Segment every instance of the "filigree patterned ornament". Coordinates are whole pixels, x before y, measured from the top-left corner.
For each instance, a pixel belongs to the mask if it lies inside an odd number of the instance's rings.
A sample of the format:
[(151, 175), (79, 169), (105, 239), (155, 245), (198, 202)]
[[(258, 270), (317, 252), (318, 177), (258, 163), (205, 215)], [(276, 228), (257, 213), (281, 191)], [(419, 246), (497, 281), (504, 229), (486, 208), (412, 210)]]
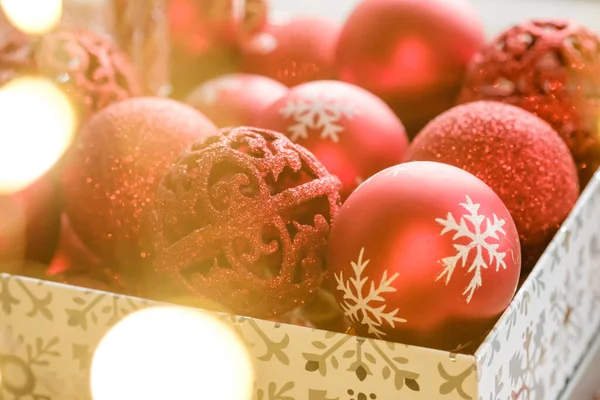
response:
[(158, 205), (154, 217), (156, 240), (156, 271), (168, 277), (175, 286), (197, 296), (220, 302), (237, 314), (264, 317), (279, 315), (296, 307), (317, 290), (323, 279), (325, 254), (330, 225), (339, 208), (339, 180), (327, 172), (311, 153), (276, 132), (243, 127), (223, 130), (219, 134), (195, 145), (177, 161), (158, 189)]
[(70, 95), (76, 106), (80, 107), (81, 118), (87, 118), (97, 111), (113, 103), (137, 96), (141, 94), (141, 88), (137, 73), (126, 53), (120, 50), (111, 39), (83, 29), (60, 29), (44, 36), (35, 49), (35, 63), (38, 71), (50, 77), (62, 85), (63, 89)]
[(550, 124), (557, 131), (568, 146), (578, 167), (582, 188), (589, 181), (600, 164), (600, 141), (598, 137), (600, 70), (600, 38), (593, 32), (584, 27), (572, 22), (557, 20), (529, 20), (504, 31), (473, 57), (471, 68), (464, 81), (460, 102), (466, 103), (478, 100), (499, 101), (518, 106), (535, 114)]

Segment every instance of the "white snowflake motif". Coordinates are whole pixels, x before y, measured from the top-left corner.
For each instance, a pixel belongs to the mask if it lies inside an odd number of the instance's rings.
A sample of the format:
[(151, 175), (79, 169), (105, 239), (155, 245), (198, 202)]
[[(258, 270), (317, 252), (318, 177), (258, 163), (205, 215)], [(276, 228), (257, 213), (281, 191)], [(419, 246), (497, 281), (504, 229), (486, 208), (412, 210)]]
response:
[[(502, 229), (506, 222), (493, 214), (493, 221), (478, 213), (481, 204), (473, 203), (470, 197), (466, 195), (466, 203), (459, 203), (467, 212), (457, 222), (450, 211), (445, 219), (438, 218), (434, 220), (443, 226), (441, 235), (454, 231), (453, 241), (462, 238), (467, 238), (470, 242), (464, 245), (455, 243), (456, 255), (439, 260), (445, 269), (437, 276), (436, 281), (445, 277), (446, 286), (450, 281), (453, 273), (459, 262), (463, 268), (467, 265), (468, 258), (472, 249), (475, 249), (475, 256), (467, 271), (474, 275), (462, 294), (466, 296), (466, 302), (470, 303), (476, 289), (482, 286), (482, 279), (481, 275), (482, 269), (487, 269), (488, 265), (484, 259), (484, 249), (488, 253), (490, 266), (495, 260), (496, 272), (501, 268), (506, 269), (506, 264), (504, 260), (506, 252), (498, 252), (499, 243), (488, 243), (489, 238), (499, 241), (499, 234), (506, 236), (506, 232)], [(484, 220), (486, 221), (485, 230), (481, 231)], [(474, 230), (470, 230), (467, 221), (471, 224)]]
[[(353, 321), (362, 325), (368, 327), (368, 333), (380, 338), (387, 334), (379, 328), (385, 323), (394, 328), (396, 323), (403, 323), (408, 322), (404, 319), (396, 316), (399, 310), (386, 311), (387, 305), (381, 294), (396, 292), (396, 288), (392, 286), (393, 282), (398, 278), (399, 274), (395, 272), (389, 279), (387, 270), (383, 272), (380, 282), (377, 287), (372, 280), (365, 296), (364, 290), (369, 278), (363, 274), (370, 261), (370, 260), (363, 261), (364, 251), (364, 246), (360, 251), (357, 262), (350, 262), (354, 272), (354, 276), (345, 281), (342, 272), (338, 275), (334, 274), (337, 284), (337, 290), (341, 290), (344, 293), (342, 307), (346, 316)], [(384, 303), (378, 307), (372, 303)]]
[(199, 95), (203, 102), (208, 105), (213, 105), (220, 97), (223, 92), (228, 91), (232, 91), (240, 89), (242, 84), (241, 80), (239, 78), (232, 76), (228, 76), (208, 82), (201, 86), (200, 90)]
[(335, 143), (339, 143), (339, 134), (344, 131), (344, 126), (339, 123), (344, 118), (351, 119), (358, 114), (358, 110), (353, 106), (349, 104), (341, 104), (339, 100), (326, 98), (325, 96), (319, 96), (315, 95), (301, 100), (288, 100), (284, 107), (280, 109), (280, 114), (287, 119), (293, 119), (294, 124), (288, 127), (288, 132), (292, 141), (308, 138), (309, 130), (316, 130), (320, 131), (320, 139), (330, 139)]

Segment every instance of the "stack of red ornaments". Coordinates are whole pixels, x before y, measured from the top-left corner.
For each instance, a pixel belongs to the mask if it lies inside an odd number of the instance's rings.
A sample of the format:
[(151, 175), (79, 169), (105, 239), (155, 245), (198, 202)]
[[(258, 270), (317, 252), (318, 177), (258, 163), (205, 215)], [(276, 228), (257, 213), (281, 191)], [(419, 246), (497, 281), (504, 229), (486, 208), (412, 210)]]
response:
[[(135, 98), (135, 74), (128, 80), (94, 81), (88, 62), (108, 50), (102, 69), (112, 77), (121, 76), (125, 60), (116, 49), (83, 47), (84, 61), (74, 73), (58, 61), (23, 65), (55, 65), (51, 76), (70, 74), (75, 101), (90, 111), (72, 149), (55, 169), (61, 199), (51, 211), (34, 206), (45, 195), (39, 188), (5, 199), (24, 205), (26, 223), (3, 225), (1, 250), (4, 260), (29, 259), (46, 265), (55, 248), (37, 246), (43, 232), (56, 240), (62, 214), (60, 246), (49, 269), (11, 263), (6, 271), (249, 316), (340, 331), (353, 327), (359, 335), (448, 350), (471, 351), (489, 331), (574, 205), (599, 161), (596, 96), (587, 88), (597, 87), (599, 38), (571, 22), (529, 21), (509, 29), (486, 45), (479, 20), (466, 1), (364, 0), (342, 26), (316, 18), (269, 19), (265, 1), (247, 1), (246, 17), (233, 13), (232, 3), (197, 0), (171, 0), (169, 10), (175, 50), (188, 54), (179, 71), (203, 67), (198, 59), (209, 50), (230, 52), (240, 61), (197, 79), (181, 74), (176, 95), (187, 102), (155, 98)], [(0, 47), (0, 70), (20, 71), (13, 64), (1, 63), (15, 52), (10, 47)], [(18, 233), (24, 249), (18, 256), (4, 251)], [(67, 32), (66, 40), (84, 42), (91, 33)], [(42, 212), (49, 227), (26, 228)]]

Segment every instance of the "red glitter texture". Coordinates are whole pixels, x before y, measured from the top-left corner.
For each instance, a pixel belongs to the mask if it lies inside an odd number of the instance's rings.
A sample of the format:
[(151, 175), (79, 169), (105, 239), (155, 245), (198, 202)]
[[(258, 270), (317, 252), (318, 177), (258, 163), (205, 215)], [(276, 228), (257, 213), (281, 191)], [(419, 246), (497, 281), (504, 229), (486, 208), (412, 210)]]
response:
[(174, 285), (193, 295), (219, 302), (236, 314), (269, 318), (294, 309), (317, 291), (324, 277), (327, 240), (332, 219), (337, 213), (340, 202), (339, 191), (341, 184), (309, 151), (293, 143), (283, 135), (272, 131), (243, 127), (221, 130), (221, 133), (195, 145), (179, 159), (158, 189), (158, 205), (155, 213), (156, 251), (155, 269), (170, 278)]
[(35, 52), (35, 61), (40, 72), (54, 79), (57, 83), (62, 83), (65, 90), (73, 99), (75, 104), (83, 108), (81, 111), (84, 118), (113, 103), (127, 99), (141, 94), (141, 87), (136, 72), (127, 55), (117, 47), (111, 39), (83, 29), (60, 29), (44, 36)]
[(112, 265), (118, 263), (122, 267), (121, 272), (136, 275), (140, 267), (151, 261), (152, 252), (151, 235), (147, 225), (147, 215), (153, 206), (157, 187), (171, 164), (188, 145), (216, 132), (217, 128), (201, 114), (190, 107), (172, 100), (156, 98), (138, 98), (127, 100), (110, 106), (95, 115), (81, 132), (79, 140), (66, 158), (62, 180), (62, 187), (65, 209), (74, 230), (89, 249)]
[(409, 149), (409, 160), (441, 162), (459, 167), (473, 174), (485, 182), (497, 193), (511, 213), (520, 236), (524, 270), (531, 268), (572, 208), (578, 198), (579, 190), (576, 168), (567, 147), (550, 125), (534, 115), (514, 106), (495, 102), (480, 101), (458, 106), (442, 114), (427, 125), (414, 140)]
[(20, 74), (42, 74), (54, 80), (71, 98), (75, 106), (79, 108), (80, 118), (84, 120), (99, 110), (111, 104), (141, 94), (141, 89), (137, 74), (127, 55), (116, 47), (110, 39), (92, 32), (81, 29), (62, 29), (46, 34), (38, 43), (15, 34), (0, 44), (0, 83), (13, 78)]
[(597, 133), (600, 116), (600, 97), (598, 93), (600, 86), (600, 40), (594, 33), (574, 23), (563, 21), (537, 21), (533, 20), (511, 28), (501, 34), (475, 57), (465, 82), (460, 101), (464, 103), (475, 100), (495, 100), (515, 105), (534, 113), (552, 125), (567, 144), (578, 166), (581, 187), (585, 186), (600, 164), (600, 138)]

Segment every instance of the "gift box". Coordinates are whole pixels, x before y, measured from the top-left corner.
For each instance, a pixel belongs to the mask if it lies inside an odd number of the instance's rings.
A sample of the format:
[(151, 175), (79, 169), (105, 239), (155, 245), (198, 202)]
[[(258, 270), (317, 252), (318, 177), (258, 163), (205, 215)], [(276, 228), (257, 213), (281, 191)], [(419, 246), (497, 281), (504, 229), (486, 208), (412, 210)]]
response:
[[(238, 316), (219, 314), (242, 338), (253, 357), (256, 374), (255, 398), (259, 400), (414, 399), (559, 399), (570, 379), (579, 373), (578, 367), (598, 336), (600, 321), (600, 209), (600, 173), (597, 173), (580, 198), (575, 208), (518, 292), (511, 304), (474, 355), (446, 352)], [(111, 326), (130, 313), (159, 304), (146, 300), (3, 274), (0, 278), (0, 300), (2, 311), (0, 342), (2, 385), (2, 398), (6, 400), (52, 400), (89, 399), (89, 367), (96, 345)]]

